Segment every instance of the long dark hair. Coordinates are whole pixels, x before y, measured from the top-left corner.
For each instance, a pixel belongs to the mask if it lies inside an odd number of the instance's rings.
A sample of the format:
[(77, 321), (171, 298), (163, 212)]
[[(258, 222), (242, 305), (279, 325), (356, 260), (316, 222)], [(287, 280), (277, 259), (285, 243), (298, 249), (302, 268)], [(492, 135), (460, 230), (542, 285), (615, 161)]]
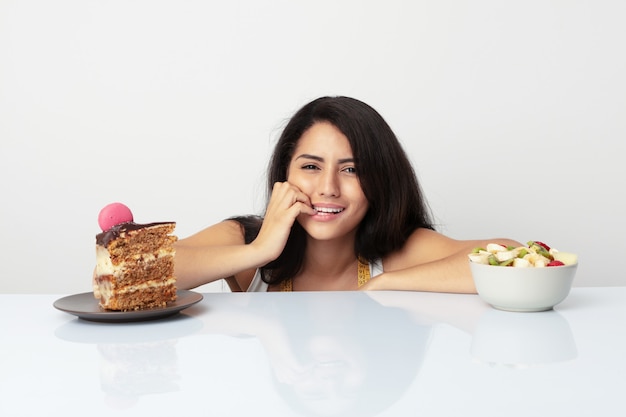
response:
[[(391, 128), (377, 111), (365, 103), (350, 97), (321, 97), (305, 105), (290, 119), (278, 140), (268, 167), (267, 184), (268, 201), (275, 182), (287, 181), (287, 170), (297, 144), (304, 132), (317, 122), (328, 122), (335, 126), (347, 137), (355, 159), (355, 165), (360, 184), (369, 204), (369, 208), (357, 231), (354, 250), (355, 255), (371, 262), (401, 248), (412, 232), (418, 228), (434, 229), (429, 210), (409, 159)], [(283, 253), (261, 269), (263, 280), (269, 284), (276, 284), (295, 276), (301, 269), (306, 247), (306, 231), (295, 221)], [(261, 219), (254, 217), (236, 218), (247, 232), (249, 240), (254, 238), (260, 227)]]

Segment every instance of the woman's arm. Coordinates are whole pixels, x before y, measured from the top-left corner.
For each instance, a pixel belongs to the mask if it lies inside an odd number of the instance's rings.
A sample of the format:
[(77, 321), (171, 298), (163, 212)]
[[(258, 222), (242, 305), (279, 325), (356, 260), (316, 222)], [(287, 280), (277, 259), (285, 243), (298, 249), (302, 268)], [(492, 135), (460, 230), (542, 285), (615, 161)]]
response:
[(254, 246), (245, 244), (241, 226), (235, 221), (228, 220), (211, 226), (189, 237), (179, 240), (175, 245), (176, 252), (175, 259), (175, 274), (177, 278), (177, 286), (181, 289), (188, 289), (221, 279), (229, 279), (235, 275), (247, 270), (253, 270), (267, 262)]
[(316, 214), (307, 196), (295, 186), (285, 182), (275, 184), (272, 193), (260, 231), (254, 241), (246, 245), (244, 239), (244, 232), (240, 224), (233, 220), (224, 221), (201, 231), (176, 243), (175, 272), (177, 279), (177, 286), (182, 289), (192, 288), (221, 279), (236, 280), (239, 288), (247, 290), (256, 269), (275, 259), (282, 253), (292, 226), (299, 214), (311, 215)]
[(487, 243), (496, 242), (504, 245), (521, 246), (519, 242), (507, 239), (471, 240), (455, 240), (428, 229), (418, 229), (412, 234), (403, 248), (383, 260), (384, 273), (369, 282), (361, 289), (368, 290), (402, 290), (463, 293), (475, 293), (476, 291), (471, 274), (467, 255), (476, 247), (484, 247)]

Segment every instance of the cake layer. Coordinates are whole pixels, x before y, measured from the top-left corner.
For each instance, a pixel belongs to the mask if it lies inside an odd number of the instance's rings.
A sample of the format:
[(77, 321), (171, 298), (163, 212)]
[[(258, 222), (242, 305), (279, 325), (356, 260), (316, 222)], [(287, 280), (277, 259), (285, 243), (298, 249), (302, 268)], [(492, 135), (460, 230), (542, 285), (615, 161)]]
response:
[(176, 300), (176, 282), (175, 278), (163, 280), (154, 280), (135, 285), (130, 285), (121, 287), (115, 283), (116, 279), (112, 276), (101, 276), (96, 278), (100, 299), (100, 305), (105, 309), (125, 311), (136, 310), (158, 307), (165, 307), (167, 303)]
[(116, 266), (108, 255), (108, 251), (101, 247), (97, 247), (96, 258), (97, 258), (96, 271), (96, 276), (111, 275), (116, 278), (116, 284), (123, 286), (154, 279), (160, 279), (171, 276), (174, 266), (174, 250), (165, 251), (165, 250), (156, 253), (138, 254), (127, 257), (124, 261), (118, 258)]

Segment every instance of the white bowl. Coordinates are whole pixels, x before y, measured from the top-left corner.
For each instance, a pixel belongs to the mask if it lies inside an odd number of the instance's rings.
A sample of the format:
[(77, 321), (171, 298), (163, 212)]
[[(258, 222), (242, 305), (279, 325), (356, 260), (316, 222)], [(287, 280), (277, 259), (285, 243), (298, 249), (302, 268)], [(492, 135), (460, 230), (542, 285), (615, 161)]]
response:
[(495, 308), (508, 311), (528, 312), (549, 310), (564, 300), (569, 294), (577, 268), (577, 263), (569, 265), (548, 267), (532, 267), (524, 268), (486, 265), (470, 261), (470, 268), (478, 294), (483, 300)]

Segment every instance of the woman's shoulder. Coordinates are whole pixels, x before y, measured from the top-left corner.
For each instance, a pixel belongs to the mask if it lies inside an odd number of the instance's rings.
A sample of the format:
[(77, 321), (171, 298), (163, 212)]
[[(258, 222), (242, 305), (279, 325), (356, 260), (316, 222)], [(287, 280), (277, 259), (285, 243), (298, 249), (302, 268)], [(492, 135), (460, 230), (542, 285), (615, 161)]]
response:
[(259, 216), (255, 215), (246, 215), (244, 216), (238, 216), (232, 217), (226, 220), (228, 222), (232, 222), (238, 225), (240, 229), (243, 233), (245, 243), (251, 243), (257, 236), (259, 232), (263, 222), (263, 218)]
[(402, 248), (386, 256), (383, 260), (386, 271), (390, 271), (402, 269), (440, 259), (449, 255), (458, 249), (460, 242), (434, 230), (426, 228), (417, 228), (409, 237)]

